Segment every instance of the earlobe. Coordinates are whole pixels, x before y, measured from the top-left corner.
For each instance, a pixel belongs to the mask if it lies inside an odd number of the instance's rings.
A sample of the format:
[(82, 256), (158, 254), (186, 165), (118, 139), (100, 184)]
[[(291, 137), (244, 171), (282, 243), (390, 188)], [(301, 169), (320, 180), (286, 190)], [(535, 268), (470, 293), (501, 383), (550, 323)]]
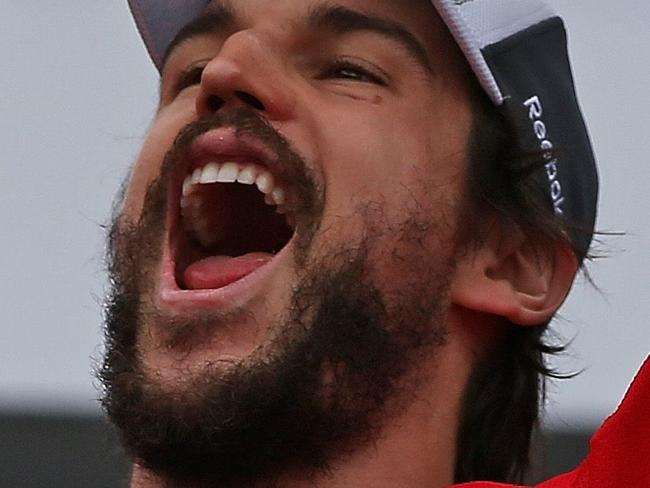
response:
[(562, 304), (570, 289), (578, 266), (576, 256), (565, 242), (552, 242), (541, 244), (518, 229), (505, 229), (494, 226), (486, 240), (472, 248), (459, 260), (451, 291), (451, 300), (455, 305), (477, 312), (507, 318), (510, 322), (523, 326), (534, 326), (546, 322)]

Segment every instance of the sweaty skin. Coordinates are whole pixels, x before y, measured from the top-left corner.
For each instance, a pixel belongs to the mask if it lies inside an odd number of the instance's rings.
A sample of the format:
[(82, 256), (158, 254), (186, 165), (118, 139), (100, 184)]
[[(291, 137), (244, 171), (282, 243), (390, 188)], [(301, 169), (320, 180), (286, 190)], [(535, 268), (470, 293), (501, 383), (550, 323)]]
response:
[[(162, 72), (160, 104), (127, 186), (119, 224), (123, 229), (140, 223), (149, 188), (164, 174), (163, 163), (175, 140), (188, 124), (242, 108), (255, 110), (302, 158), (323, 207), (316, 227), (306, 214), (297, 218), (296, 236), (312, 232), (303, 256), (295, 241), (245, 280), (209, 293), (186, 292), (171, 300), (165, 276), (168, 256), (148, 262), (135, 346), (144, 374), (162, 389), (181, 396), (209, 365), (244, 364), (282, 334), (274, 329), (290, 307), (291, 294), (301, 275), (300, 261), (308, 268), (321, 258), (369, 240), (371, 247), (369, 278), (389, 301), (400, 297), (431, 268), (414, 260), (424, 248), (446, 284), (441, 288), (439, 316), (446, 334), (445, 339), (404, 375), (404, 382), (417, 377), (417, 391), (407, 392), (413, 397), (396, 415), (383, 422), (380, 435), (345, 458), (333, 460), (329, 471), (313, 476), (290, 471), (281, 476), (278, 485), (289, 488), (398, 487), (443, 487), (453, 482), (457, 430), (464, 388), (474, 366), (499, 332), (490, 315), (499, 307), (509, 313), (520, 313), (502, 285), (511, 274), (498, 275), (501, 288), (477, 301), (469, 275), (480, 260), (471, 252), (458, 253), (467, 184), (467, 145), (472, 125), (471, 76), (452, 39), (428, 1), (338, 0), (336, 5), (397, 23), (424, 48), (420, 57), (393, 36), (375, 31), (314, 27), (305, 20), (321, 2), (316, 0), (222, 1), (236, 13), (234, 24), (189, 38), (172, 49)], [(162, 324), (190, 322), (201, 315), (225, 318), (225, 325), (204, 331), (200, 341), (181, 347)], [(175, 485), (142, 467), (136, 460), (132, 482), (133, 488), (192, 488), (188, 485)], [(416, 216), (426, 216), (413, 240), (398, 240), (383, 229), (401, 229)], [(380, 208), (380, 221), (371, 220), (370, 231), (364, 218), (373, 207)], [(169, 238), (168, 231), (159, 233), (163, 242), (150, 243), (164, 249)], [(200, 283), (215, 283), (210, 277)]]

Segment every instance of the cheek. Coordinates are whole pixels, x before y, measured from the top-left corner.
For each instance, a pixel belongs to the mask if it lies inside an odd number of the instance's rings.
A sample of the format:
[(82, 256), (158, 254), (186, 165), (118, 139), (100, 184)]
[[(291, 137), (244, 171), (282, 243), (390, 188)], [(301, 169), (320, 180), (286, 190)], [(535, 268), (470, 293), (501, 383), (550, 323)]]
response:
[(431, 131), (431, 120), (426, 127), (415, 117), (400, 117), (383, 113), (341, 118), (340, 122), (328, 126), (325, 140), (335, 141), (327, 146), (327, 151), (323, 153), (323, 167), (327, 183), (329, 203), (345, 208), (351, 205), (350, 212), (355, 212), (354, 202), (387, 202), (386, 210), (399, 209), (405, 200), (421, 193), (421, 181), (431, 183), (433, 178), (439, 187), (446, 185), (457, 162), (443, 156), (446, 148), (436, 144)]
[(177, 135), (193, 118), (193, 112), (188, 110), (185, 114), (176, 112), (173, 116), (170, 112), (163, 109), (156, 117), (148, 134), (130, 176), (125, 196), (124, 215), (128, 220), (137, 221), (142, 211), (147, 190), (151, 184), (160, 174), (161, 168), (166, 154), (172, 145)]

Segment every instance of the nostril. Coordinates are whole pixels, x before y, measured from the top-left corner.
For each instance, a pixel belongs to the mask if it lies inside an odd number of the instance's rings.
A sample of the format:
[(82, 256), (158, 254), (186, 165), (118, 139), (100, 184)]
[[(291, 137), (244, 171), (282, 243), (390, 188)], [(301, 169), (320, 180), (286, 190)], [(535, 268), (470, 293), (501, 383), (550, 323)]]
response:
[(207, 104), (210, 111), (215, 112), (219, 110), (223, 107), (224, 103), (223, 99), (215, 95), (212, 95), (208, 97)]
[(262, 102), (254, 96), (248, 93), (240, 91), (236, 91), (235, 94), (239, 99), (248, 105), (256, 109), (264, 112), (265, 108)]

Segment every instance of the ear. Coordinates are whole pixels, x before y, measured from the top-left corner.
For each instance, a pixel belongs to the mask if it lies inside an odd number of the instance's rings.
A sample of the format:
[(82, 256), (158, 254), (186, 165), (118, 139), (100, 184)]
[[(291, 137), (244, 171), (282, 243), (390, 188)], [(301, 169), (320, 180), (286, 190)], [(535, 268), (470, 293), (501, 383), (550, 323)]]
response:
[(451, 301), (456, 305), (476, 312), (505, 317), (513, 323), (523, 326), (534, 326), (547, 322), (561, 305), (567, 296), (578, 268), (577, 258), (567, 244), (562, 242), (542, 244), (512, 225), (505, 229), (499, 225), (492, 225), (485, 241), (468, 248), (467, 252), (459, 258), (457, 269), (451, 288)]

